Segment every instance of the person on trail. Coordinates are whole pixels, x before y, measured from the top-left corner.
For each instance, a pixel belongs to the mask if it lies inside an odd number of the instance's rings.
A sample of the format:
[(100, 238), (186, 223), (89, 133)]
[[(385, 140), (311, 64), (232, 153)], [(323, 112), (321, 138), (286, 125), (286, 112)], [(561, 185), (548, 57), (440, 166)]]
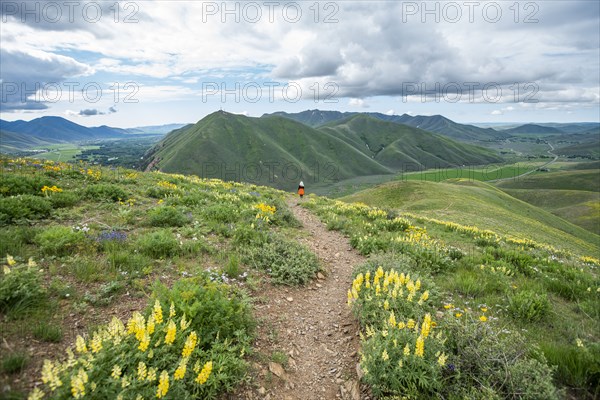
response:
[(304, 192), (304, 185), (303, 181), (300, 181), (298, 188), (298, 193), (301, 199), (303, 198)]

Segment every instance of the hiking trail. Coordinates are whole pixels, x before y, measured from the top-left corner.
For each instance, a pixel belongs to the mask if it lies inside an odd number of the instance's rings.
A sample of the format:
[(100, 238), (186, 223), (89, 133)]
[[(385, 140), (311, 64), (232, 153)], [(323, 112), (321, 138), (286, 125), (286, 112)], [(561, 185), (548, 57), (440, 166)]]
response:
[[(256, 372), (256, 388), (245, 392), (246, 399), (287, 400), (326, 400), (330, 399), (359, 400), (366, 397), (360, 393), (357, 373), (359, 342), (358, 325), (347, 304), (347, 291), (352, 282), (352, 270), (367, 259), (351, 248), (348, 239), (338, 232), (329, 230), (317, 217), (300, 205), (298, 198), (289, 198), (287, 204), (294, 215), (302, 224), (305, 235), (298, 239), (318, 256), (324, 271), (304, 287), (271, 287), (255, 305), (255, 314), (259, 321), (258, 337), (255, 343), (256, 351), (269, 359), (253, 365)], [(284, 352), (287, 356), (287, 365), (283, 366), (273, 361), (273, 352)]]

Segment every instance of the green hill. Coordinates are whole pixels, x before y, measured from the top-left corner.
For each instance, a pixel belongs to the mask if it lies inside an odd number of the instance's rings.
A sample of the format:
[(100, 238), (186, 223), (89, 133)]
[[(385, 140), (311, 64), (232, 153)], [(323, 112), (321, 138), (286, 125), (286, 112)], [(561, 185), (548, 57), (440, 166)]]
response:
[(158, 169), (164, 172), (194, 174), (201, 176), (263, 184), (289, 190), (293, 190), (301, 178), (307, 184), (321, 184), (361, 176), (392, 174), (409, 164), (413, 168), (429, 168), (468, 164), (482, 164), (500, 161), (498, 157), (486, 150), (474, 146), (464, 145), (443, 137), (413, 128), (362, 116), (358, 116), (319, 129), (315, 129), (298, 122), (278, 116), (267, 116), (253, 118), (221, 112), (211, 114), (195, 124), (172, 132), (146, 154), (146, 169)]
[(4, 130), (0, 130), (0, 151), (9, 153), (33, 147), (50, 145), (51, 143), (42, 139), (26, 134), (18, 133)]
[(439, 182), (396, 182), (385, 184), (344, 197), (344, 201), (357, 202), (397, 209), (436, 219), (477, 226), (481, 229), (488, 229), (504, 234), (548, 243), (560, 248), (565, 248), (582, 253), (598, 254), (600, 236), (591, 233), (548, 212), (517, 199), (486, 183), (462, 180)]
[(521, 178), (503, 181), (498, 183), (497, 186), (503, 189), (545, 189), (568, 190), (581, 190), (597, 192), (600, 191), (600, 175), (598, 169), (590, 169), (588, 170), (578, 170), (550, 172), (542, 172), (531, 174)]

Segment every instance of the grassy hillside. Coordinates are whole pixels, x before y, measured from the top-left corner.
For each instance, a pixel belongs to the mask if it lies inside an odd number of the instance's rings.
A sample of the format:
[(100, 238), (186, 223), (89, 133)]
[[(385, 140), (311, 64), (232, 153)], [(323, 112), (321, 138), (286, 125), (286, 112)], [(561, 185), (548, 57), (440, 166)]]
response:
[(12, 152), (19, 151), (23, 149), (28, 149), (34, 147), (45, 146), (50, 145), (50, 142), (44, 140), (30, 135), (19, 133), (12, 132), (4, 130), (0, 130), (0, 152)]
[(600, 193), (580, 190), (524, 189), (504, 189), (503, 191), (516, 198), (543, 209), (549, 211), (563, 219), (590, 231), (596, 234), (600, 234)]
[(363, 115), (357, 115), (344, 120), (328, 124), (319, 129), (345, 141), (366, 155), (395, 170), (411, 170), (464, 165), (483, 164), (502, 161), (499, 157), (490, 151), (479, 147), (459, 143), (442, 136), (404, 125), (383, 121)]
[(251, 118), (217, 111), (192, 126), (173, 131), (152, 149), (146, 156), (146, 166), (166, 172), (196, 174), (200, 176), (264, 184), (292, 191), (301, 179), (307, 184), (330, 184), (337, 181), (362, 176), (391, 174), (408, 165), (413, 169), (467, 164), (497, 162), (499, 158), (485, 149), (458, 143), (444, 137), (416, 129), (363, 116), (356, 116), (340, 124), (332, 124), (317, 130), (284, 117), (274, 116)]
[(526, 177), (498, 182), (497, 187), (504, 189), (548, 189), (569, 190), (600, 191), (600, 177), (599, 170), (594, 169), (588, 170), (577, 170), (549, 172), (540, 172), (528, 175)]
[(514, 198), (503, 192), (485, 183), (462, 180), (437, 183), (431, 182), (393, 182), (362, 191), (343, 198), (344, 201), (360, 202), (381, 207), (386, 207), (434, 218), (470, 225), (475, 225), (482, 229), (490, 229), (503, 234), (549, 243), (559, 248), (564, 248), (583, 253), (598, 255), (600, 244), (600, 237), (536, 207)]

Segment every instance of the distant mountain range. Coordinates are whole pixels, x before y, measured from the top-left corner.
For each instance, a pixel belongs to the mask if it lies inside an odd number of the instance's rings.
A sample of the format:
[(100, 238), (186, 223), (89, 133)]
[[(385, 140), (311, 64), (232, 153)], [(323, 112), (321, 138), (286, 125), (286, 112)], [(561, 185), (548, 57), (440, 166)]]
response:
[(184, 124), (172, 124), (157, 126), (150, 126), (127, 129), (116, 128), (107, 126), (87, 127), (74, 123), (61, 117), (47, 116), (28, 121), (18, 120), (13, 122), (0, 120), (0, 151), (17, 151), (40, 146), (48, 146), (59, 143), (72, 143), (103, 139), (122, 139), (136, 135), (164, 135), (172, 130), (184, 126)]
[(410, 126), (431, 132), (441, 134), (453, 139), (470, 142), (503, 139), (511, 136), (501, 131), (497, 131), (491, 128), (482, 128), (471, 125), (460, 124), (440, 115), (428, 116), (412, 116), (407, 114), (399, 115), (390, 115), (372, 112), (365, 113), (330, 111), (312, 110), (308, 110), (298, 113), (292, 113), (278, 112), (271, 114), (264, 114), (263, 117), (271, 115), (276, 115), (297, 121), (312, 127), (317, 127), (355, 115), (365, 115), (382, 120)]
[(402, 124), (387, 121), (365, 114), (351, 114), (341, 119), (333, 119), (318, 128), (278, 115), (265, 115), (260, 118), (252, 118), (220, 111), (209, 115), (193, 125), (176, 130), (167, 135), (145, 155), (145, 168), (174, 173), (185, 173), (208, 177), (255, 182), (290, 190), (301, 178), (307, 183), (321, 183), (326, 180), (335, 180), (367, 175), (390, 174), (403, 170), (493, 163), (503, 161), (495, 153), (483, 148), (455, 141), (447, 137)]

